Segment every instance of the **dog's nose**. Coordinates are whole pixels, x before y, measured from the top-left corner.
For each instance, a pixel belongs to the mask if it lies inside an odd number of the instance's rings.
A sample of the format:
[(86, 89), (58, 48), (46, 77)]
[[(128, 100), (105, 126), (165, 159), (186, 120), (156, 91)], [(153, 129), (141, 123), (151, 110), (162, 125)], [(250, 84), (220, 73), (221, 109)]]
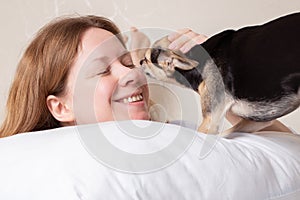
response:
[(157, 48), (153, 48), (151, 51), (151, 62), (153, 63), (157, 63), (157, 60), (159, 55), (161, 51), (161, 49)]
[(145, 58), (141, 60), (140, 61), (140, 65), (143, 65), (144, 62), (147, 62), (147, 59)]

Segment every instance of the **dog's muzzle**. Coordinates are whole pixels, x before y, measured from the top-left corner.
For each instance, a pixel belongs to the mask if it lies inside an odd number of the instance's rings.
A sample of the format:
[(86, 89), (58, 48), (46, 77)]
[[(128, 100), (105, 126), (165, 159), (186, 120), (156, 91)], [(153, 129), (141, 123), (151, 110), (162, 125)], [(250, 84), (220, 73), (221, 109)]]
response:
[(141, 66), (145, 63), (144, 62), (148, 63), (147, 62), (146, 56), (144, 59), (140, 60), (140, 64)]
[[(151, 49), (150, 60), (150, 62), (160, 68), (162, 67), (158, 66), (158, 62), (157, 60), (161, 52), (161, 49), (156, 48), (152, 48), (154, 49)], [(144, 59), (140, 60), (140, 65), (142, 66), (144, 63), (148, 63), (149, 60), (145, 57)]]

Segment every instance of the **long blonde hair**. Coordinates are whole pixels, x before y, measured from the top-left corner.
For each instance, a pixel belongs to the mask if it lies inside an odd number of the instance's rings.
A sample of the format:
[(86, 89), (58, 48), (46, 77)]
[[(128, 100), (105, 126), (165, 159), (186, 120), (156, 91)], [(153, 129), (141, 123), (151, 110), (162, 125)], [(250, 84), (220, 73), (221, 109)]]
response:
[(65, 90), (68, 73), (77, 54), (81, 39), (82, 34), (89, 28), (94, 27), (104, 29), (111, 32), (118, 37), (122, 41), (119, 30), (115, 24), (106, 18), (102, 17), (88, 15), (90, 16), (65, 17), (56, 19), (45, 26), (40, 30), (25, 51), (19, 63), (9, 94), (6, 106), (6, 116), (0, 130), (0, 137), (4, 137), (20, 133), (55, 128), (60, 127), (60, 122), (53, 117), (47, 107), (46, 102), (47, 95), (54, 95), (58, 96), (63, 94)]

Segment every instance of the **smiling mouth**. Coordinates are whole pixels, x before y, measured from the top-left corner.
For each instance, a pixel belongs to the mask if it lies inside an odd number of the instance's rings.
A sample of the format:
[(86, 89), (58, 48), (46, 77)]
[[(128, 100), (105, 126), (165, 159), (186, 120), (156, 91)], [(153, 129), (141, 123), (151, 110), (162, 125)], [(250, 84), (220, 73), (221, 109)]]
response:
[(136, 102), (143, 101), (143, 97), (141, 93), (140, 94), (134, 95), (130, 97), (126, 98), (125, 98), (122, 100), (124, 104), (125, 103), (131, 103)]

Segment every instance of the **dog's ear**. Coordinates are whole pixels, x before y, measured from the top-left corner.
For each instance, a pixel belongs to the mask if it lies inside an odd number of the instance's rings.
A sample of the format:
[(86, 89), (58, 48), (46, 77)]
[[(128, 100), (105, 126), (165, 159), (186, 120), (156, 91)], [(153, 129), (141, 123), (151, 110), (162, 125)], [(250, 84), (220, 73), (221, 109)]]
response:
[(165, 70), (174, 72), (176, 67), (177, 68), (184, 70), (190, 70), (194, 68), (198, 65), (198, 62), (194, 60), (192, 60), (188, 58), (183, 54), (179, 52), (177, 53), (173, 51), (169, 50), (162, 50), (164, 51), (160, 51), (160, 53), (158, 57), (157, 58), (157, 63)]
[(192, 60), (188, 58), (182, 53), (179, 51), (177, 51), (169, 50), (168, 47), (170, 45), (170, 41), (169, 41), (167, 36), (166, 36), (158, 40), (154, 43), (153, 47), (156, 48), (162, 49), (158, 58), (158, 63), (165, 63), (165, 62), (169, 63), (168, 66), (168, 70), (175, 71), (175, 68), (178, 68), (184, 70), (190, 70), (194, 68), (198, 65), (198, 62), (194, 60)]
[(196, 67), (199, 63), (196, 61), (188, 58), (184, 55), (182, 54), (178, 55), (177, 53), (174, 53), (173, 57), (173, 61), (172, 61), (174, 65), (174, 67), (184, 70), (190, 70)]

